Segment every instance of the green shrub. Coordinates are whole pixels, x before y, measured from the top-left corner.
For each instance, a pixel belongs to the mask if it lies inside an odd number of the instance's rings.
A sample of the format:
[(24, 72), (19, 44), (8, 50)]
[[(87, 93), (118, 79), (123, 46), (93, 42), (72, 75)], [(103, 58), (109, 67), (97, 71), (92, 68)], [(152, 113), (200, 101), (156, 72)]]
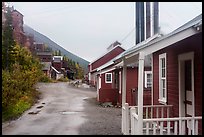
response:
[(60, 77), (62, 78), (58, 79), (58, 81), (63, 82), (68, 82), (69, 80), (67, 77), (63, 78), (65, 77)]
[(45, 82), (46, 83), (53, 82), (52, 79), (51, 79), (47, 76), (46, 75), (42, 75), (39, 80), (39, 82)]
[(37, 94), (36, 93), (33, 89), (33, 86), (39, 81), (40, 75), (41, 77), (43, 73), (41, 70), (41, 65), (38, 59), (32, 57), (30, 53), (30, 52), (26, 50), (28, 49), (22, 48), (17, 45), (15, 48), (16, 48), (15, 61), (15, 63), (11, 65), (11, 69), (7, 70), (2, 70), (2, 120), (7, 120), (15, 118), (19, 116), (20, 115), (31, 106), (34, 102)]

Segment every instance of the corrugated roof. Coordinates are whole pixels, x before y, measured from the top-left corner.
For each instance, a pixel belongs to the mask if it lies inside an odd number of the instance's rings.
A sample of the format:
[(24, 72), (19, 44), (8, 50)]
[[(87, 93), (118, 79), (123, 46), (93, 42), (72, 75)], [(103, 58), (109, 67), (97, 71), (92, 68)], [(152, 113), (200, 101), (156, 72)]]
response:
[(118, 47), (119, 47), (125, 50), (125, 49), (120, 46), (122, 45), (118, 45), (112, 48), (112, 49), (107, 51), (103, 54), (91, 62), (90, 61), (89, 65), (93, 63), (98, 60), (104, 56)]
[(134, 52), (139, 50), (148, 46), (152, 46), (150, 45), (165, 39), (178, 33), (185, 30), (198, 24), (202, 24), (202, 14), (201, 14), (197, 16), (188, 22), (176, 29), (170, 33), (160, 37), (158, 37), (146, 43), (144, 42), (142, 42), (138, 44), (124, 52), (122, 56), (124, 56), (128, 54), (130, 54)]

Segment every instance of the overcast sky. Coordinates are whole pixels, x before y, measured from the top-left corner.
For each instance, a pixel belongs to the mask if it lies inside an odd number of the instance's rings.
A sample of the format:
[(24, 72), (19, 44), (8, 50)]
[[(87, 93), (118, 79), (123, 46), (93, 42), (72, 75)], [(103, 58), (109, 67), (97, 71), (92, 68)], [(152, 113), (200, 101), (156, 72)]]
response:
[[(83, 58), (88, 61), (92, 61), (105, 53), (108, 46), (116, 40), (122, 43), (122, 47), (127, 50), (129, 48), (135, 45), (135, 2), (10, 2), (9, 4), (24, 15), (24, 23), (39, 32), (48, 37), (61, 46), (67, 50), (78, 56)], [(170, 32), (196, 16), (202, 13), (202, 2), (159, 2), (159, 26), (161, 27), (161, 31), (165, 34)]]

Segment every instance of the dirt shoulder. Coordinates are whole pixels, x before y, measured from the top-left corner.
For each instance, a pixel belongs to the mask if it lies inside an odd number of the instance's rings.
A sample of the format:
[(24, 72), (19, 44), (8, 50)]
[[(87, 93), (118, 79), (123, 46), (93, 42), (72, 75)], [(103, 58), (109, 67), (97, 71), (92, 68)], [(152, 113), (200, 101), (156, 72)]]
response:
[(121, 130), (121, 121), (122, 113), (121, 108), (109, 107), (104, 107), (99, 104), (96, 100), (96, 98), (88, 98), (83, 100), (85, 100), (84, 109), (85, 107), (84, 111), (86, 115), (85, 118), (89, 120), (87, 121), (84, 124), (83, 123), (79, 129), (79, 134), (84, 135), (122, 135)]

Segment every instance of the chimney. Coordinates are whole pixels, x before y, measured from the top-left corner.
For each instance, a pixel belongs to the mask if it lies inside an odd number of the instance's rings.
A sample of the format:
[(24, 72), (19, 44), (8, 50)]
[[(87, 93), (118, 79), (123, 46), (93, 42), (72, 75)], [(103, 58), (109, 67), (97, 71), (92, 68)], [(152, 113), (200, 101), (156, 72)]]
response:
[(157, 33), (158, 33), (159, 29), (159, 3), (157, 2), (136, 2), (136, 36), (136, 44), (137, 44), (143, 41)]

